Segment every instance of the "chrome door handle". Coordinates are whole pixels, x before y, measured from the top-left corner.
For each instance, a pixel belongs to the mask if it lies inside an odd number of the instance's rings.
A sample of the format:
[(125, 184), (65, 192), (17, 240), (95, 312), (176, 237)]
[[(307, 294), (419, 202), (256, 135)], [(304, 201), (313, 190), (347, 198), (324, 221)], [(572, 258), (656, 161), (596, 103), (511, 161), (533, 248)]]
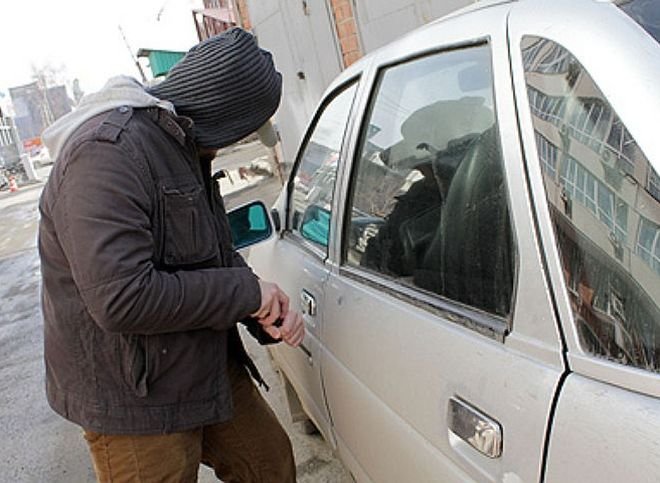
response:
[(455, 434), (469, 444), (478, 451), (490, 458), (497, 458), (501, 456), (502, 452), (502, 429), (499, 423), (482, 412), (456, 396), (449, 399), (448, 414), (448, 428)]
[(316, 315), (317, 311), (316, 301), (313, 295), (307, 291), (303, 289), (301, 293), (301, 303), (303, 315), (314, 316)]

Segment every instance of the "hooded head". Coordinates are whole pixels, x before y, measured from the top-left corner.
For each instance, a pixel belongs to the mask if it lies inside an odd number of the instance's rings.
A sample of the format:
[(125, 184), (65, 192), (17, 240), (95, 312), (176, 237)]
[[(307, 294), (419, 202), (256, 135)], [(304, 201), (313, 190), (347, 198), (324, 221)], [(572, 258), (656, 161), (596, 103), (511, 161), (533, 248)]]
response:
[(148, 90), (153, 96), (172, 103), (178, 115), (186, 116), (192, 119), (196, 143), (201, 147), (219, 148), (232, 144), (258, 129), (268, 121), (279, 105), (281, 93), (281, 75), (276, 70), (270, 53), (259, 48), (253, 36), (242, 29), (235, 28), (195, 45), (170, 71), (164, 81)]

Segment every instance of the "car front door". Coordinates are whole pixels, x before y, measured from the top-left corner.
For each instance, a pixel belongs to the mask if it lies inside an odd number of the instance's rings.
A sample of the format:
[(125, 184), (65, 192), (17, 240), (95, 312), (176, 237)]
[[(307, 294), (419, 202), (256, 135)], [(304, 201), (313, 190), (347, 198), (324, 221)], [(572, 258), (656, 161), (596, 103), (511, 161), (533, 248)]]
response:
[[(551, 298), (544, 280), (545, 269), (538, 247), (522, 164), (508, 62), (504, 6), (477, 12), (469, 19), (454, 19), (413, 34), (397, 46), (380, 54), (372, 90), (360, 124), (350, 136), (353, 164), (342, 179), (342, 209), (334, 218), (339, 244), (330, 256), (331, 273), (325, 287), (322, 363), (324, 384), (339, 452), (358, 481), (392, 482), (483, 481), (539, 481), (553, 399), (564, 368)], [(416, 51), (420, 45), (437, 46), (431, 51)]]
[(259, 276), (276, 282), (291, 298), (291, 307), (302, 312), (305, 324), (306, 336), (299, 348), (292, 348), (283, 344), (272, 347), (273, 355), (287, 376), (287, 383), (292, 385), (306, 413), (327, 438), (331, 440), (330, 421), (321, 382), (319, 346), (323, 315), (320, 309), (324, 303), (324, 284), (329, 276), (326, 262), (332, 216), (332, 206), (339, 159), (341, 155), (343, 139), (358, 82), (354, 80), (343, 85), (329, 94), (321, 106), (305, 138), (283, 199), (286, 226), (281, 237), (252, 248), (249, 262), (257, 269)]

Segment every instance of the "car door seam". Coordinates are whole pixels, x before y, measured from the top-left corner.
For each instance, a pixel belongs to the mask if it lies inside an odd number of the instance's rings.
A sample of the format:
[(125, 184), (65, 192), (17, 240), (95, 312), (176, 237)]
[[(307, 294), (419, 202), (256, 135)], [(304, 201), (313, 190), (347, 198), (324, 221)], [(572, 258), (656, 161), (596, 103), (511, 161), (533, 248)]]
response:
[(550, 278), (547, 257), (541, 234), (536, 207), (536, 200), (531, 190), (531, 181), (524, 149), (524, 143), (520, 121), (520, 114), (518, 106), (518, 93), (515, 87), (514, 78), (512, 51), (513, 47), (511, 39), (510, 22), (511, 11), (508, 11), (506, 21), (506, 30), (510, 80), (520, 148), (528, 194), (532, 206), (531, 215), (540, 255), (544, 278), (547, 284), (556, 328), (559, 334), (561, 347), (560, 352), (563, 364), (563, 369), (558, 379), (550, 405), (544, 438), (539, 479), (540, 483), (545, 482), (553, 424), (563, 386), (571, 372), (568, 359), (566, 338), (562, 326), (554, 287)]

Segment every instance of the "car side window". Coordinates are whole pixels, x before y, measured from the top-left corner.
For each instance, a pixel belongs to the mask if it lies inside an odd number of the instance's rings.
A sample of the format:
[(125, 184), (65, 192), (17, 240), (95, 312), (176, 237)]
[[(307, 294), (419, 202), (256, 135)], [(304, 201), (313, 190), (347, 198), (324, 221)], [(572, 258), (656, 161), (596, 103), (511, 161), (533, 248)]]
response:
[(616, 113), (591, 76), (574, 56), (562, 46), (550, 40), (529, 36), (524, 38), (521, 46), (529, 99), (539, 160), (573, 314), (583, 348), (595, 356), (656, 372), (660, 370), (660, 179), (622, 120)]
[(481, 45), (427, 56), (383, 69), (379, 75), (356, 157), (345, 238), (344, 263), (423, 291), (502, 317), (510, 316), (514, 274), (514, 255), (506, 189), (495, 112), (489, 46)]
[(356, 93), (357, 83), (355, 82), (341, 89), (323, 108), (301, 152), (294, 176), (289, 205), (289, 226), (292, 232), (321, 247), (328, 247), (333, 195), (339, 156), (351, 106)]

